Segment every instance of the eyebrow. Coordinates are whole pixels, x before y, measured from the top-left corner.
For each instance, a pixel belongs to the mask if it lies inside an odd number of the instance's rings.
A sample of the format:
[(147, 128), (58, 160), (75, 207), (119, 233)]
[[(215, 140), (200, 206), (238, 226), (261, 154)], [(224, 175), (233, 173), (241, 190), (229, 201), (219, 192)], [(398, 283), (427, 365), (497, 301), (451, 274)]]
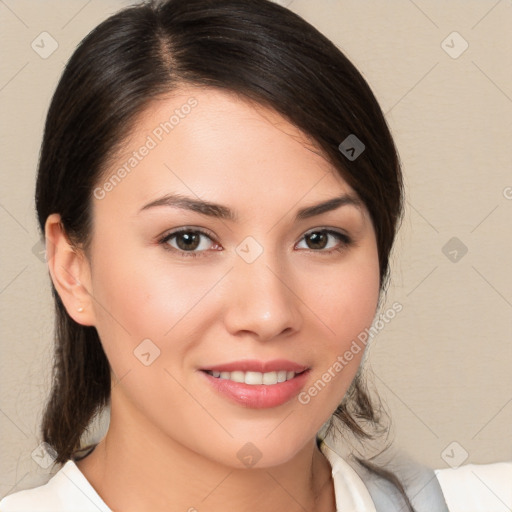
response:
[[(237, 222), (238, 218), (237, 214), (228, 207), (218, 204), (177, 194), (168, 194), (143, 206), (140, 211), (144, 211), (152, 208), (164, 206), (178, 208), (193, 211), (206, 216)], [(298, 210), (295, 218), (296, 221), (310, 218), (339, 208), (348, 205), (361, 208), (363, 204), (361, 200), (348, 194), (344, 194), (314, 205), (302, 208)]]

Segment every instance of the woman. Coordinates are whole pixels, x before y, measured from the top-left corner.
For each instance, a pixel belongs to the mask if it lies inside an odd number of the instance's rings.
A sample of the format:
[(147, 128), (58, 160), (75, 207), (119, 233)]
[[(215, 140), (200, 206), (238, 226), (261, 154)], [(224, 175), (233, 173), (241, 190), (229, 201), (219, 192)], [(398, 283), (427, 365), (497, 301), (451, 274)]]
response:
[[(53, 98), (45, 128), (36, 191), (38, 219), (45, 238), (56, 309), (55, 380), (43, 419), (42, 436), (55, 462), (64, 465), (47, 485), (13, 494), (0, 502), (2, 512), (21, 510), (276, 510), (329, 512), (336, 510), (448, 510), (435, 474), (412, 463), (355, 457), (348, 438), (370, 439), (379, 433), (380, 415), (367, 393), (362, 372), (366, 330), (370, 327), (386, 285), (389, 256), (402, 211), (402, 182), (398, 156), (381, 110), (364, 78), (335, 46), (296, 14), (265, 0), (168, 0), (128, 8), (106, 20), (84, 39), (68, 63)], [(109, 405), (110, 427), (101, 442), (84, 448), (80, 441), (92, 419)]]

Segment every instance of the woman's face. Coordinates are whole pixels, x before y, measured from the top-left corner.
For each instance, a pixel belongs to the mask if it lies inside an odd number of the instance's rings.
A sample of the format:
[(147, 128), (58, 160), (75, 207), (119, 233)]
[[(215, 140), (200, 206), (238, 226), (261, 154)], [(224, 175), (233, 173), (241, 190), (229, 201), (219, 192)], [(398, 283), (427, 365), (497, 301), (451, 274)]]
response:
[[(375, 233), (367, 211), (354, 192), (293, 125), (275, 113), (213, 89), (183, 88), (170, 99), (161, 99), (145, 111), (134, 132), (94, 190), (89, 289), (93, 319), (115, 376), (112, 392), (112, 422), (117, 421), (127, 435), (178, 444), (208, 458), (238, 468), (259, 457), (259, 468), (286, 462), (312, 439), (341, 401), (360, 364), (365, 347), (352, 343), (372, 322), (379, 295), (379, 269)], [(310, 208), (343, 197), (333, 208)]]

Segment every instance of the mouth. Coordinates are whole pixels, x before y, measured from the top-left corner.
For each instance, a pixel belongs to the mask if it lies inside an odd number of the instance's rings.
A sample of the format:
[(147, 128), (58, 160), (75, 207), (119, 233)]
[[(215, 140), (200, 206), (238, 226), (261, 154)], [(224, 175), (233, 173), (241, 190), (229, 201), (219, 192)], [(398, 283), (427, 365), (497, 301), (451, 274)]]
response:
[(283, 405), (291, 401), (305, 386), (309, 378), (310, 368), (293, 362), (282, 360), (267, 362), (256, 361), (240, 361), (201, 369), (199, 373), (205, 376), (205, 383), (218, 394), (229, 401), (247, 408), (258, 409), (266, 409)]
[(243, 384), (252, 385), (273, 385), (291, 380), (297, 376), (305, 372), (305, 370), (299, 372), (282, 370), (268, 372), (246, 371), (224, 371), (202, 370), (206, 373), (217, 379), (224, 379)]

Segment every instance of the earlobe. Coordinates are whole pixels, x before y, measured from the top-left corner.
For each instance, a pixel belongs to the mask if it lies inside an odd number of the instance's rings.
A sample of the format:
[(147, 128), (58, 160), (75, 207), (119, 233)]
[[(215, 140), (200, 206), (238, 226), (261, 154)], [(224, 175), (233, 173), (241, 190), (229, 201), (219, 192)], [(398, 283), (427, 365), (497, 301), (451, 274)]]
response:
[(89, 263), (84, 253), (71, 244), (66, 234), (59, 214), (51, 214), (47, 219), (45, 224), (46, 258), (52, 281), (69, 315), (78, 323), (84, 325), (95, 325)]

